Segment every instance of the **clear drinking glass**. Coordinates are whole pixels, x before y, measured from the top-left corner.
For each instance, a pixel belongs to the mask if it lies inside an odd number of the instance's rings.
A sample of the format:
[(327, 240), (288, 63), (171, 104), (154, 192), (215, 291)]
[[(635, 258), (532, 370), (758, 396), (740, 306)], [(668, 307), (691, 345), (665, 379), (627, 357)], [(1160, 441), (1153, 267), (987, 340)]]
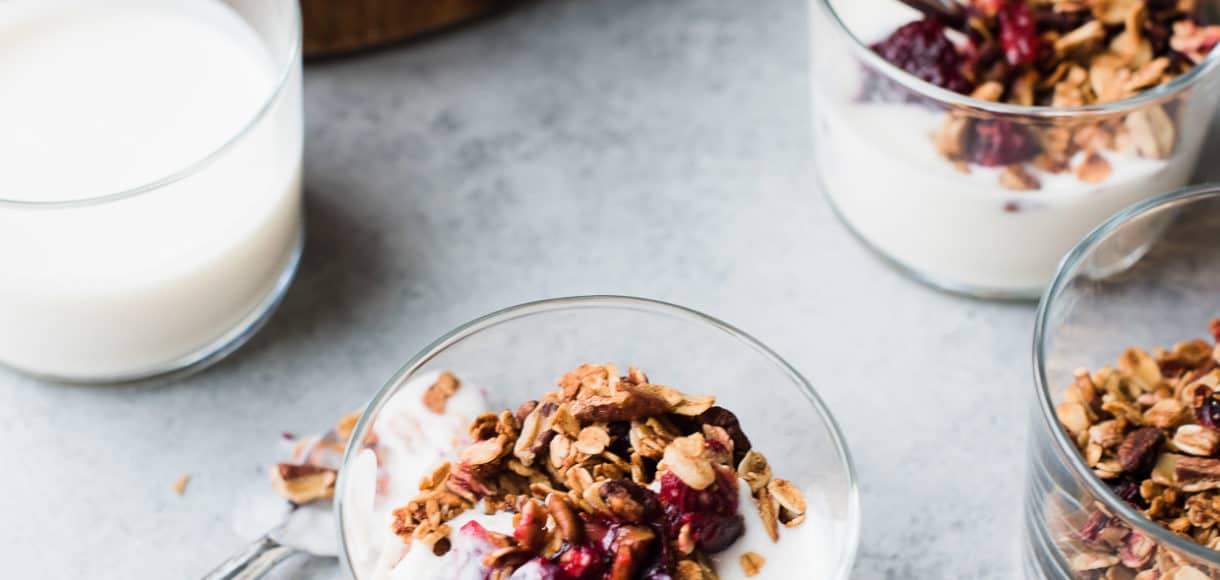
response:
[[(228, 58), (249, 48), (268, 87), (259, 107), (239, 130), (203, 156), (183, 166), (167, 167), (151, 181), (123, 190), (84, 190), (48, 200), (28, 191), (0, 191), (0, 363), (37, 376), (69, 382), (123, 382), (197, 368), (234, 350), (257, 330), (289, 285), (303, 245), (301, 178), (303, 120), (301, 97), (301, 28), (297, 0), (183, 0), (176, 3), (118, 3), (104, 7), (90, 3), (29, 5), (73, 10), (65, 18), (98, 9), (101, 19), (135, 4), (135, 9), (182, 10), (222, 29), (210, 37), (231, 38), (236, 26), (242, 34), (229, 52), (219, 51), (209, 62), (228, 67)], [(206, 106), (174, 113), (185, 116), (207, 114)], [(64, 172), (78, 171), (71, 158), (63, 158)], [(138, 164), (147, 160), (125, 158), (120, 162)], [(188, 44), (194, 38), (164, 40)]]
[(1109, 515), (1113, 533), (1132, 542), (1145, 539), (1154, 544), (1152, 562), (1169, 562), (1159, 578), (1220, 578), (1220, 554), (1157, 525), (1117, 496), (1103, 481), (1094, 475), (1059, 422), (1055, 412), (1079, 367), (1092, 370), (1114, 365), (1116, 357), (1132, 346), (1147, 350), (1207, 335), (1207, 323), (1220, 314), (1220, 185), (1211, 184), (1160, 196), (1120, 212), (1090, 234), (1066, 258), (1043, 299), (1037, 318), (1034, 341), (1035, 404), (1032, 410), (1029, 449), (1030, 460), (1025, 501), (1024, 562), (1027, 577), (1076, 578), (1131, 578), (1138, 571), (1120, 566), (1124, 555), (1120, 548), (1106, 549), (1083, 541), (1080, 532), (1097, 512)]
[[(917, 13), (895, 0), (811, 0), (815, 168), (820, 187), (843, 222), (869, 247), (905, 274), (942, 289), (980, 297), (1033, 299), (1042, 294), (1059, 260), (1078, 240), (1114, 212), (1151, 196), (1187, 185), (1218, 103), (1220, 59), (1215, 53), (1183, 76), (1124, 100), (1081, 107), (1031, 107), (977, 100), (927, 83), (884, 60), (868, 48), (904, 24), (918, 19)], [(1077, 153), (1061, 173), (1049, 172), (1032, 162), (1019, 163), (1024, 172), (949, 159), (977, 158), (982, 133), (1023, 136), (1037, 143), (1043, 152), (1061, 147), (1070, 139), (1096, 150), (1111, 168), (1099, 182), (1088, 182), (1077, 175), (1085, 153)], [(1220, 3), (1204, 0), (1205, 15), (1213, 16)]]
[[(825, 526), (830, 545), (799, 547), (809, 552), (809, 578), (847, 578), (855, 557), (859, 525), (858, 494), (854, 471), (845, 443), (831, 415), (809, 383), (771, 350), (732, 326), (692, 310), (644, 299), (606, 296), (553, 299), (509, 308), (470, 322), (445, 335), (411, 359), (372, 400), (356, 426), (351, 442), (346, 454), (335, 496), (345, 565), (356, 578), (370, 578), (369, 567), (376, 558), (379, 534), (388, 533), (389, 522), (372, 517), (374, 530), (367, 530), (371, 515), (350, 498), (372, 496), (374, 490), (351, 489), (350, 467), (366, 445), (381, 412), (409, 381), (432, 371), (450, 370), (466, 381), (490, 389), (492, 409), (513, 409), (553, 388), (559, 376), (585, 362), (616, 362), (622, 369), (631, 364), (644, 370), (654, 380), (691, 393), (716, 395), (718, 404), (734, 412), (755, 447), (769, 456), (775, 473), (820, 496), (810, 502), (825, 506), (803, 524)], [(379, 485), (414, 487), (418, 482), (382, 481)]]

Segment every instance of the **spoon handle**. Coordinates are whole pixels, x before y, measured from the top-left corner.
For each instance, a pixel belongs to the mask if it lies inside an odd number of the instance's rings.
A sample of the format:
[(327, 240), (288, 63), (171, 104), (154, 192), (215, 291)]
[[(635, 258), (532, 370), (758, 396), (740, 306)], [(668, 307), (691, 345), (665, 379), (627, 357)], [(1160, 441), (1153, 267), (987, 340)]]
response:
[(299, 552), (295, 549), (281, 544), (266, 534), (221, 564), (211, 572), (204, 576), (201, 580), (252, 580), (263, 577), (278, 564), (289, 557)]

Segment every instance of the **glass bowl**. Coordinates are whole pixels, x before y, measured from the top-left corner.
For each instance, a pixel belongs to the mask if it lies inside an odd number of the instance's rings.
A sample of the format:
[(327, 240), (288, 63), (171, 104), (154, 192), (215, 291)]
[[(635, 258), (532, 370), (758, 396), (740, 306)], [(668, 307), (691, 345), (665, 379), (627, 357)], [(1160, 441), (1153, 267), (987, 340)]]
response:
[[(335, 495), (344, 565), (357, 579), (370, 578), (368, 559), (376, 550), (375, 543), (361, 545), (367, 529), (367, 510), (354, 507), (374, 491), (353, 488), (352, 465), (368, 445), (381, 411), (411, 380), (431, 372), (451, 370), (465, 382), (487, 388), (492, 409), (512, 409), (555, 388), (558, 377), (581, 364), (614, 362), (624, 370), (629, 364), (645, 371), (656, 381), (690, 393), (714, 394), (722, 405), (736, 414), (755, 447), (772, 458), (775, 473), (821, 495), (825, 509), (819, 523), (828, 527), (831, 546), (810, 546), (810, 566), (825, 566), (825, 578), (848, 578), (856, 553), (860, 517), (855, 473), (844, 440), (829, 411), (809, 383), (793, 368), (761, 343), (726, 323), (682, 307), (645, 299), (609, 296), (592, 296), (546, 300), (513, 307), (476, 319), (447, 334), (410, 359), (371, 401), (354, 429)], [(827, 560), (813, 561), (820, 551)], [(413, 492), (418, 481), (407, 482)]]
[(1082, 570), (1094, 566), (1116, 578), (1132, 578), (1134, 569), (1108, 571), (1114, 558), (1122, 559), (1121, 550), (1102, 549), (1088, 527), (1092, 517), (1106, 517), (1108, 532), (1124, 542), (1149, 541), (1155, 559), (1163, 559), (1177, 571), (1160, 578), (1220, 578), (1220, 553), (1175, 534), (1157, 524), (1123, 500), (1092, 471), (1055, 414), (1077, 369), (1097, 370), (1114, 362), (1130, 346), (1149, 351), (1208, 335), (1208, 323), (1220, 313), (1220, 184), (1210, 184), (1163, 195), (1120, 212), (1090, 234), (1069, 253), (1042, 301), (1037, 318), (1034, 341), (1035, 406), (1032, 410), (1024, 522), (1024, 564), (1028, 577), (1061, 578), (1101, 578), (1097, 571)]
[[(890, 64), (868, 47), (919, 15), (895, 0), (811, 0), (814, 166), (819, 185), (842, 222), (867, 246), (906, 275), (942, 289), (978, 297), (1036, 300), (1051, 279), (1060, 258), (1086, 234), (1113, 213), (1149, 197), (1188, 185), (1219, 101), (1214, 97), (1220, 89), (1220, 56), (1215, 53), (1174, 80), (1122, 100), (1078, 107), (1024, 106), (980, 100), (932, 85)], [(1027, 136), (1042, 156), (987, 160), (988, 148), (977, 145), (997, 142), (991, 135)], [(1085, 174), (1081, 164), (1093, 148), (1109, 171)], [(1220, 2), (1204, 0), (1202, 12), (1211, 22)], [(1074, 154), (1068, 144), (1080, 146)]]

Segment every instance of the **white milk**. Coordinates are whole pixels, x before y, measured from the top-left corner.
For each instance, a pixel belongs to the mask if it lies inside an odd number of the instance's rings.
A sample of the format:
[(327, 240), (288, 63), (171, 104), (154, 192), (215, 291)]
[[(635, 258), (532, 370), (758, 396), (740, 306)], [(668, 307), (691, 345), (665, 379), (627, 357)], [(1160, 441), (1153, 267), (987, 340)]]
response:
[[(248, 23), (226, 5), (215, 0), (0, 0), (0, 200), (32, 202), (83, 200), (145, 186), (182, 172), (212, 155), (210, 161), (154, 191), (115, 201), (74, 206), (32, 207), (0, 202), (0, 362), (33, 373), (74, 380), (122, 379), (171, 370), (222, 345), (269, 306), (294, 258), (301, 231), (301, 132), (299, 63), (288, 63), (289, 50), (278, 46), (280, 63)], [(267, 104), (287, 69), (289, 77), (263, 117), (234, 142)]]

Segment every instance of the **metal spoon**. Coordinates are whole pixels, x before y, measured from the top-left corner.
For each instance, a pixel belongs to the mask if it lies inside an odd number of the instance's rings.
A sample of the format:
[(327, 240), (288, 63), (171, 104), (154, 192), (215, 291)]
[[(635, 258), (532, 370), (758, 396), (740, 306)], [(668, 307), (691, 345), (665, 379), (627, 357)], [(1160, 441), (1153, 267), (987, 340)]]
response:
[[(318, 502), (310, 505), (295, 506), (280, 523), (204, 576), (200, 580), (255, 580), (267, 574), (283, 561), (297, 554), (310, 554), (318, 556), (336, 556), (337, 537), (327, 543), (325, 538), (319, 541), (319, 533), (334, 534), (335, 524), (330, 502)], [(332, 428), (302, 451), (301, 457), (307, 460), (324, 445), (345, 443)], [(337, 464), (327, 466), (337, 468)]]

